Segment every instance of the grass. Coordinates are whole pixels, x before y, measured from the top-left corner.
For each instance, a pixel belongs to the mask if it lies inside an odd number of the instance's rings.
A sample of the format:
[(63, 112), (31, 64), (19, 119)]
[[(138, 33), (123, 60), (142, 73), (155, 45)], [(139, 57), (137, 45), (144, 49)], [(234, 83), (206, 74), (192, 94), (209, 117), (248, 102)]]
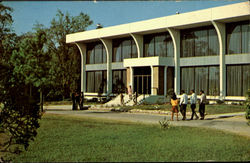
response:
[(148, 125), (111, 121), (88, 119), (81, 117), (76, 117), (64, 115), (55, 115), (45, 114), (41, 121), (41, 126), (38, 130), (38, 134), (34, 142), (31, 143), (28, 150), (13, 158), (13, 162), (60, 162), (64, 161), (71, 162), (79, 161), (96, 162), (116, 162), (141, 161), (145, 162), (150, 161), (203, 161), (207, 160), (226, 161), (243, 161), (250, 160), (250, 139), (243, 137), (215, 130), (186, 127), (172, 127), (166, 130), (160, 129), (160, 125)]

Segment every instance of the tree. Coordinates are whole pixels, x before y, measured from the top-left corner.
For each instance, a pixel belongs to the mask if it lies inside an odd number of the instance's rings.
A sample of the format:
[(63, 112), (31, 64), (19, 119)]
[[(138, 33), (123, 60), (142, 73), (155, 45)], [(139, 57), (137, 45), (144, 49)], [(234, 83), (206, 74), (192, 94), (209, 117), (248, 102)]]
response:
[(51, 63), (51, 57), (48, 52), (48, 50), (45, 44), (47, 42), (46, 33), (43, 31), (38, 31), (34, 34), (28, 35), (26, 36), (20, 41), (18, 49), (13, 51), (11, 58), (11, 63), (14, 67), (13, 72), (14, 75), (19, 76), (17, 77), (23, 81), (24, 81), (25, 85), (31, 85), (35, 87), (39, 88), (40, 96), (40, 101), (41, 111), (43, 111), (43, 93), (46, 89), (51, 83), (50, 67)]
[(50, 52), (53, 56), (53, 61), (52, 70), (54, 71), (55, 77), (57, 81), (57, 93), (61, 94), (65, 97), (69, 96), (71, 92), (77, 88), (77, 82), (80, 78), (80, 65), (81, 61), (79, 52), (78, 48), (74, 45), (66, 44), (66, 34), (78, 32), (86, 30), (87, 27), (93, 23), (88, 15), (81, 12), (78, 16), (70, 16), (67, 11), (65, 15), (62, 11), (58, 10), (56, 17), (52, 19), (50, 27), (46, 30), (48, 37), (48, 47)]

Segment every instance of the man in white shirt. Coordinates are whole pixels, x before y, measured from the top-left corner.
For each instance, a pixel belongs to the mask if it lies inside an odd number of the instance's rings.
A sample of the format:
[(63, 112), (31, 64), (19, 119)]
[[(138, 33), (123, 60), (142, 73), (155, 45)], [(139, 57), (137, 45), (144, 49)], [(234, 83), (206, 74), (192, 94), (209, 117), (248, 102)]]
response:
[(201, 96), (200, 101), (199, 108), (200, 116), (201, 116), (200, 120), (204, 120), (205, 114), (205, 109), (206, 99), (206, 95), (205, 95), (203, 90), (201, 90), (200, 93)]
[(192, 113), (191, 118), (192, 121), (193, 119), (194, 114), (196, 116), (196, 120), (199, 118), (197, 114), (196, 113), (195, 109), (196, 109), (197, 96), (194, 91), (195, 90), (192, 90), (190, 92), (191, 94), (190, 101)]
[(184, 90), (181, 90), (181, 96), (182, 94), (180, 101), (180, 111), (183, 117), (182, 121), (183, 120), (187, 119), (186, 118), (186, 109), (188, 101), (188, 97)]

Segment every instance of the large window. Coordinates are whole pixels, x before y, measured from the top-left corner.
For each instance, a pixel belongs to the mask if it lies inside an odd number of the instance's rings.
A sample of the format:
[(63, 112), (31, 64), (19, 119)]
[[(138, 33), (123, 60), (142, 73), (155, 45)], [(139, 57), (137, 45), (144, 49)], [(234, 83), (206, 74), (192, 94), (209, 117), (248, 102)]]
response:
[(235, 54), (250, 53), (250, 24), (249, 20), (244, 22), (230, 23), (226, 25), (227, 41), (227, 54)]
[(145, 35), (144, 38), (144, 57), (158, 56), (167, 57), (174, 56), (174, 51), (173, 44), (171, 36), (167, 33), (158, 33), (160, 34), (155, 34)]
[(107, 85), (106, 87), (107, 79), (107, 71), (88, 71), (86, 72), (87, 82), (87, 86), (86, 91), (92, 93), (105, 93), (107, 90)]
[(112, 81), (112, 85), (113, 93), (118, 93), (127, 91), (126, 90), (126, 85), (127, 81), (126, 76), (127, 78), (126, 74), (126, 70), (113, 70), (112, 72), (112, 76), (113, 80)]
[(115, 62), (121, 62), (124, 60), (122, 59), (131, 58), (136, 58), (137, 56), (137, 48), (135, 43), (133, 39), (131, 38), (125, 38), (121, 39), (114, 39), (113, 42), (113, 54), (112, 61)]
[(188, 94), (190, 91), (190, 90), (194, 89), (197, 94), (201, 91), (199, 90), (204, 90), (205, 93), (209, 95), (219, 95), (219, 66), (210, 66), (208, 67), (182, 67), (181, 70), (181, 89), (185, 90)]
[(250, 65), (227, 65), (227, 95), (230, 96), (245, 96), (245, 94), (250, 87)]
[(183, 30), (181, 30), (181, 57), (188, 57), (203, 56), (207, 56), (218, 55), (219, 53), (219, 44), (217, 35), (216, 31), (213, 26), (210, 26), (206, 27), (198, 28)]
[(86, 64), (95, 64), (106, 63), (107, 61), (106, 51), (102, 43), (100, 42), (95, 42), (97, 43), (93, 43), (87, 44), (87, 51)]

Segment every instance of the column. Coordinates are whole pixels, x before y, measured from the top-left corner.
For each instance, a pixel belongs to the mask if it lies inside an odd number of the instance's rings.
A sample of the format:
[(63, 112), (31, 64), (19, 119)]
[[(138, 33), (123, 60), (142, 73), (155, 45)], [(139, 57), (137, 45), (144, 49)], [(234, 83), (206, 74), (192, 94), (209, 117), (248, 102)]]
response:
[(107, 57), (107, 96), (109, 96), (112, 92), (112, 63), (111, 65), (112, 61), (112, 40), (106, 39), (100, 39), (104, 45), (106, 51)]
[(142, 35), (134, 34), (130, 34), (133, 38), (135, 42), (137, 47), (138, 57), (138, 58), (143, 57), (143, 36)]
[(224, 23), (220, 23), (218, 22), (212, 21), (212, 23), (216, 30), (218, 36), (219, 46), (219, 57), (220, 81), (220, 99), (223, 100), (225, 98), (226, 94), (226, 67), (225, 60), (226, 42), (226, 27)]
[(176, 29), (171, 28), (167, 28), (167, 29), (170, 34), (173, 41), (174, 47), (174, 60), (175, 70), (174, 85), (175, 90), (174, 88), (174, 90), (177, 95), (180, 94), (180, 79), (181, 81), (180, 74), (180, 31)]
[(79, 49), (80, 50), (81, 58), (81, 92), (84, 92), (85, 94), (86, 90), (86, 50), (87, 52), (86, 47), (87, 46), (83, 43), (75, 43)]

